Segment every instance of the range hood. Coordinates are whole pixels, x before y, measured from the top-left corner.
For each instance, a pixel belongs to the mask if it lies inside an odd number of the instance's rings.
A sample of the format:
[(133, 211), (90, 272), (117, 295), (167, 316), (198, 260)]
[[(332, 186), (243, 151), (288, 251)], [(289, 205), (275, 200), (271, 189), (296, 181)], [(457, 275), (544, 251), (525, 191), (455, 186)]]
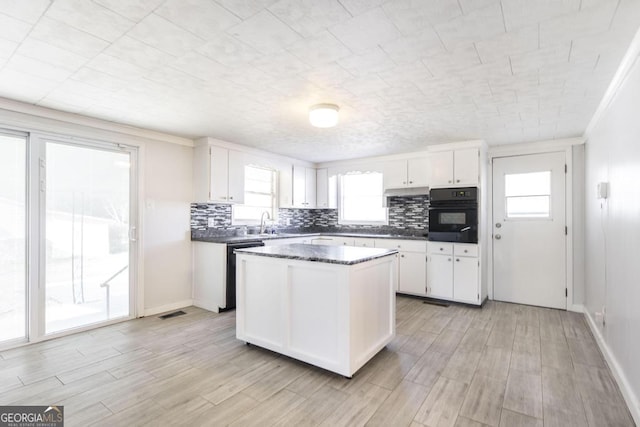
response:
[(385, 197), (401, 197), (412, 196), (425, 195), (429, 195), (429, 186), (423, 187), (414, 187), (391, 189), (387, 189), (383, 192)]

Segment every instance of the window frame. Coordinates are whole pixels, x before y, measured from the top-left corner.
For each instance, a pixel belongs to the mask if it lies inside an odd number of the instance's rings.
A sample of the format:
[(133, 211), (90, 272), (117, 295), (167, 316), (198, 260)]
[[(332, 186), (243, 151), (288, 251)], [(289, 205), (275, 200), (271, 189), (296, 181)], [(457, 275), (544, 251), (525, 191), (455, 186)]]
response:
[[(384, 200), (384, 176), (382, 172), (376, 171), (366, 171), (368, 172), (359, 171), (357, 172), (347, 173), (338, 175), (337, 195), (338, 201), (338, 225), (362, 225), (381, 226), (385, 226), (389, 224), (389, 214), (388, 209), (385, 205)], [(351, 175), (362, 175), (371, 174), (373, 173), (380, 174), (382, 179), (381, 188), (381, 199), (382, 207), (384, 210), (384, 220), (377, 221), (344, 219), (344, 210), (343, 197), (344, 199), (343, 181), (344, 177)]]
[[(247, 201), (246, 194), (271, 195), (271, 209), (263, 209), (269, 212), (270, 220), (276, 223), (278, 214), (278, 171), (274, 168), (252, 164), (246, 164), (244, 167), (243, 179), (245, 180), (244, 184), (244, 200)], [(270, 172), (272, 177), (271, 186), (271, 193), (265, 193), (247, 190), (248, 187), (246, 181), (247, 177), (246, 170), (247, 167), (251, 168), (264, 170)], [(260, 218), (237, 218), (236, 213), (236, 206), (247, 206), (243, 203), (241, 204), (235, 204), (231, 205), (231, 226), (240, 225), (253, 226), (260, 225)]]

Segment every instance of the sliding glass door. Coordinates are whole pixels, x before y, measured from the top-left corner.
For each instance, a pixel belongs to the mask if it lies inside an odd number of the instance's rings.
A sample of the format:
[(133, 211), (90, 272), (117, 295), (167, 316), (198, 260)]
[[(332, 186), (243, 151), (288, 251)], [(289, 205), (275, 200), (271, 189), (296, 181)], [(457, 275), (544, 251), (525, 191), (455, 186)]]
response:
[(10, 341), (25, 339), (27, 335), (27, 227), (26, 182), (27, 170), (26, 135), (4, 133), (0, 132), (0, 314), (0, 346), (4, 346)]
[(131, 173), (132, 153), (124, 149), (73, 144), (46, 140), (45, 145), (46, 161), (45, 242), (45, 296), (44, 301), (45, 319), (44, 332), (48, 334), (131, 316), (131, 244), (132, 190)]

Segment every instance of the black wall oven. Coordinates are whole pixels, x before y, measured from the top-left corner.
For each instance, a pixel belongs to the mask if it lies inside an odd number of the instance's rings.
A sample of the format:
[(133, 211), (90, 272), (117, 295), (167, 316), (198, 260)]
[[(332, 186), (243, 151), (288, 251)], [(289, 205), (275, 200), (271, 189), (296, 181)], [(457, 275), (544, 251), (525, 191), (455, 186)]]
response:
[(466, 187), (464, 188), (439, 188), (430, 190), (430, 204), (428, 213), (429, 221), (429, 227), (428, 240), (435, 241), (474, 243), (478, 243), (478, 187)]

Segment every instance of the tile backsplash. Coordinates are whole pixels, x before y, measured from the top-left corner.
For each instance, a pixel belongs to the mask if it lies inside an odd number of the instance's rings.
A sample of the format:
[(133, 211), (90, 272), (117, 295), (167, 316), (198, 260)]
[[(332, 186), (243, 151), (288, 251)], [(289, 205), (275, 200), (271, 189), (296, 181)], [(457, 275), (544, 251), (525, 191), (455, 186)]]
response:
[[(357, 232), (379, 234), (422, 235), (428, 231), (428, 212), (429, 200), (427, 195), (421, 196), (399, 197), (390, 197), (388, 201), (389, 224), (385, 226), (338, 224), (338, 209), (302, 209), (282, 208), (278, 210), (278, 221), (276, 225), (278, 230), (289, 232)], [(244, 226), (231, 225), (231, 205), (207, 203), (191, 203), (191, 227), (192, 235), (231, 235)], [(208, 227), (209, 217), (213, 219), (213, 227)]]

